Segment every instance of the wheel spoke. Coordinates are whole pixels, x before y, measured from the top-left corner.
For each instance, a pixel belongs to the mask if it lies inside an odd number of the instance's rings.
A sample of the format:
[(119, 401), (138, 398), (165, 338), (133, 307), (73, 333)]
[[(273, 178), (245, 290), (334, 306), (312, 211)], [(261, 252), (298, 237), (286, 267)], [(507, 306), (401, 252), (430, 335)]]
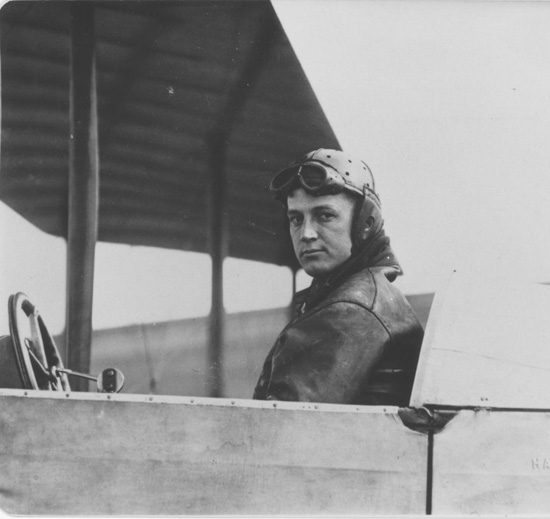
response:
[(52, 382), (52, 375), (44, 364), (40, 360), (33, 350), (33, 348), (28, 344), (33, 342), (27, 339), (26, 338), (25, 344), (29, 353), (35, 374), (36, 374), (37, 370), (41, 376), (45, 378), (48, 382)]

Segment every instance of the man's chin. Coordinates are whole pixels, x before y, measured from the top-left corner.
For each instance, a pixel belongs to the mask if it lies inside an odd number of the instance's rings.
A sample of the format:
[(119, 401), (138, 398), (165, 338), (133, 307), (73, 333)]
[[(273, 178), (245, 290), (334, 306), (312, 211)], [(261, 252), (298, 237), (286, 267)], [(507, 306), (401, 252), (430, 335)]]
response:
[(339, 262), (331, 260), (332, 261), (326, 261), (326, 258), (316, 258), (309, 256), (311, 257), (301, 257), (300, 263), (303, 269), (309, 276), (314, 277), (319, 277), (326, 276), (345, 262), (345, 259)]
[(313, 277), (317, 277), (325, 275), (329, 273), (331, 269), (327, 266), (319, 263), (320, 262), (308, 261), (302, 261), (301, 265), (303, 269), (309, 276)]

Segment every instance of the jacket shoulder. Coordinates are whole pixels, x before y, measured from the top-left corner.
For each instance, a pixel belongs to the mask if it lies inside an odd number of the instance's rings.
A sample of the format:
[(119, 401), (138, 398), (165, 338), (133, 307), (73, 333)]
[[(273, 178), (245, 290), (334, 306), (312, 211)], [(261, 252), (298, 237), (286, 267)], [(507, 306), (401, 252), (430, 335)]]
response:
[(323, 306), (338, 303), (354, 303), (367, 309), (378, 318), (392, 335), (404, 325), (406, 329), (414, 329), (423, 330), (412, 308), (402, 292), (387, 279), (383, 268), (371, 267), (362, 270), (349, 277), (346, 281), (331, 293), (323, 303)]
[(366, 268), (349, 277), (345, 281), (329, 294), (323, 303), (323, 305), (338, 303), (354, 303), (372, 310), (376, 299), (377, 292), (379, 281), (375, 272), (368, 268)]

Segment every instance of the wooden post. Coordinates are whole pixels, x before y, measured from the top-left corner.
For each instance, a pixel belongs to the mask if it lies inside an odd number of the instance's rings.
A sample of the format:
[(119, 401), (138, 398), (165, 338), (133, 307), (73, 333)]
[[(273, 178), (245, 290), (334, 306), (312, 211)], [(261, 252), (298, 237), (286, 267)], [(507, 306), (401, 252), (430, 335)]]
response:
[(223, 347), (225, 316), (223, 301), (223, 263), (227, 253), (228, 242), (227, 235), (227, 223), (225, 219), (225, 210), (227, 202), (227, 181), (225, 167), (225, 144), (223, 135), (217, 135), (210, 142), (210, 252), (212, 263), (212, 297), (210, 319), (210, 338), (208, 354), (208, 384), (210, 397), (222, 397), (224, 384), (223, 377)]
[[(81, 372), (88, 372), (90, 365), (95, 247), (97, 236), (99, 181), (97, 105), (94, 35), (94, 8), (92, 2), (78, 2), (71, 3), (71, 71), (70, 94), (70, 127), (71, 135), (70, 148), (67, 253), (66, 331), (67, 363), (69, 368)], [(71, 383), (73, 389), (84, 391), (88, 389), (87, 380), (73, 379)]]
[[(212, 260), (212, 302), (210, 318), (210, 339), (208, 355), (209, 365), (209, 397), (223, 397), (223, 354), (224, 320), (223, 293), (223, 262), (228, 250), (227, 224), (225, 211), (227, 202), (227, 175), (225, 166), (226, 160), (227, 144), (230, 139), (238, 115), (242, 110), (251, 90), (265, 63), (276, 33), (276, 16), (273, 10), (264, 8), (263, 4), (257, 4), (257, 10), (247, 10), (250, 19), (241, 18), (242, 27), (255, 23), (256, 27), (256, 36), (247, 56), (244, 57), (241, 69), (235, 81), (229, 88), (221, 108), (217, 115), (207, 141), (208, 149), (211, 187), (210, 194), (211, 209), (210, 214), (210, 252)], [(239, 52), (233, 56), (238, 57)]]
[(230, 139), (238, 115), (241, 111), (255, 81), (259, 75), (272, 45), (275, 28), (275, 15), (273, 11), (263, 9), (261, 3), (257, 11), (250, 11), (250, 20), (242, 20), (243, 25), (253, 23), (257, 24), (257, 37), (248, 54), (245, 58), (239, 74), (227, 92), (225, 100), (214, 124), (207, 141), (208, 147), (211, 188), (210, 193), (211, 210), (210, 215), (210, 251), (212, 262), (212, 303), (210, 317), (210, 338), (208, 356), (209, 366), (208, 371), (209, 397), (223, 397), (223, 352), (224, 320), (225, 314), (223, 304), (223, 262), (228, 250), (227, 224), (225, 211), (227, 202), (227, 174), (225, 168), (227, 143)]

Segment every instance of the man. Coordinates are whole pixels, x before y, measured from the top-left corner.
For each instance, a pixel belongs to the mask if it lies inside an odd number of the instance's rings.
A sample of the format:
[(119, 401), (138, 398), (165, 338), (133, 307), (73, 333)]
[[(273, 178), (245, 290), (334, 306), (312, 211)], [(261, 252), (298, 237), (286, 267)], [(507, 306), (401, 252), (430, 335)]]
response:
[(294, 250), (302, 268), (314, 278), (309, 288), (296, 294), (297, 313), (293, 320), (284, 328), (266, 359), (254, 395), (254, 399), (300, 401), (370, 405), (408, 405), (423, 334), (421, 325), (402, 293), (390, 283), (402, 272), (384, 232), (379, 199), (371, 172), (365, 163), (337, 150), (320, 149), (309, 153), (277, 174), (272, 180), (270, 188), (286, 208)]

